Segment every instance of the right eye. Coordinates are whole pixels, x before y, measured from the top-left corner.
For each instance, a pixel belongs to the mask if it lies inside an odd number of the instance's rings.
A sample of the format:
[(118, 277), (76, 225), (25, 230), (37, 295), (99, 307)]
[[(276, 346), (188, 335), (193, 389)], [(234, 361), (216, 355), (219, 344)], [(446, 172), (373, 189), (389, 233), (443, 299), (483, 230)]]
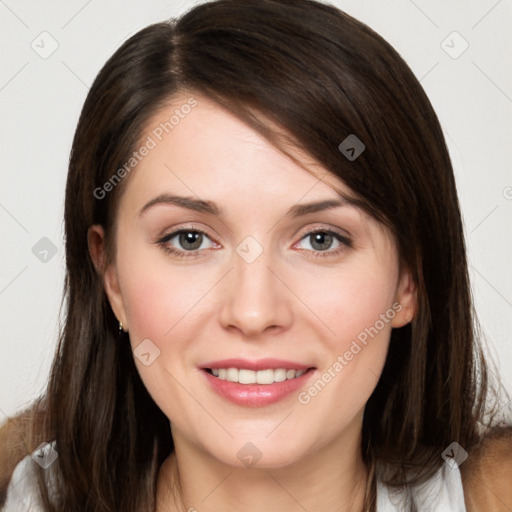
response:
[(207, 234), (202, 231), (195, 229), (181, 229), (166, 235), (158, 241), (164, 250), (181, 257), (185, 257), (196, 256), (199, 251), (215, 246)]

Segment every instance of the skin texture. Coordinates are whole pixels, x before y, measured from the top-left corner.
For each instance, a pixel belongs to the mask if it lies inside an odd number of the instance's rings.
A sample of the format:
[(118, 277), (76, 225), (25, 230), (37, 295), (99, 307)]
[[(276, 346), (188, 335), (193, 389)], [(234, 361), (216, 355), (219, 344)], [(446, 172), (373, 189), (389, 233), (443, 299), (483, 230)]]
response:
[(476, 447), (465, 462), (460, 466), (466, 507), (468, 512), (492, 511), (497, 512), (510, 512), (512, 508), (512, 430), (508, 428), (498, 428), (484, 439), (480, 445)]
[[(104, 272), (104, 283), (113, 311), (128, 332), (133, 349), (148, 338), (161, 352), (149, 367), (134, 359), (146, 388), (170, 421), (176, 449), (161, 468), (158, 495), (161, 510), (178, 510), (170, 493), (171, 481), (179, 474), (184, 511), (192, 507), (201, 512), (217, 510), (359, 510), (362, 506), (366, 476), (360, 448), (363, 412), (384, 365), (391, 329), (409, 323), (415, 312), (415, 288), (407, 269), (400, 272), (396, 247), (388, 229), (351, 204), (294, 218), (285, 215), (293, 205), (340, 198), (334, 188), (350, 195), (350, 191), (337, 178), (313, 163), (307, 173), (253, 130), (205, 97), (194, 95), (199, 104), (132, 170), (119, 204), (115, 259)], [(390, 309), (395, 315), (307, 405), (300, 404), (295, 392), (273, 405), (258, 407), (237, 406), (212, 392), (200, 366), (209, 361), (233, 357), (253, 359), (272, 357), (295, 361), (317, 368), (303, 388), (307, 389), (349, 349), (359, 333), (372, 326)], [(167, 252), (156, 241), (181, 228), (204, 230), (207, 236), (194, 256), (181, 258)], [(144, 205), (163, 192), (216, 202), (223, 215), (191, 211), (175, 205), (158, 204), (139, 214)], [(334, 231), (351, 240), (350, 247), (335, 239), (319, 257), (314, 255), (312, 238), (305, 234), (314, 227)], [(90, 252), (99, 270), (105, 260), (103, 227), (94, 225), (89, 232)], [(264, 251), (250, 264), (235, 251), (248, 235), (254, 238)], [(151, 120), (141, 141), (189, 97), (177, 97)], [(236, 454), (250, 441), (263, 454), (255, 467), (247, 468)], [(186, 251), (176, 236), (165, 244)]]

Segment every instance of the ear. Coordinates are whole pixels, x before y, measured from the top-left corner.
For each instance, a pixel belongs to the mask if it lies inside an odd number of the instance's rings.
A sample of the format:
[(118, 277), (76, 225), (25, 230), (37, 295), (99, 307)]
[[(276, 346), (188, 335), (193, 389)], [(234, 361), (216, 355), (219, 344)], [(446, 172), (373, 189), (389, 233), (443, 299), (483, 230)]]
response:
[(396, 313), (391, 323), (392, 327), (401, 327), (412, 321), (417, 311), (417, 286), (413, 278), (411, 273), (407, 268), (403, 268), (400, 277), (395, 298), (396, 308), (394, 307)]
[(123, 330), (128, 330), (128, 325), (123, 298), (120, 290), (118, 276), (115, 264), (111, 263), (105, 268), (106, 263), (105, 244), (105, 235), (103, 226), (99, 225), (92, 225), (88, 231), (88, 243), (90, 255), (98, 274), (102, 276), (103, 284), (112, 309), (116, 317), (123, 325)]

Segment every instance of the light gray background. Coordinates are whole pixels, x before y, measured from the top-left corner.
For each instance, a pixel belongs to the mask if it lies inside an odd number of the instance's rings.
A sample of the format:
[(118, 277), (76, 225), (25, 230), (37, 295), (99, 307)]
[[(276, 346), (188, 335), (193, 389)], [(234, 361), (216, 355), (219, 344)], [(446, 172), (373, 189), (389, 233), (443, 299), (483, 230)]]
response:
[[(0, 31), (1, 49), (0, 72), (1, 145), (0, 232), (2, 242), (0, 288), (1, 331), (0, 336), (0, 421), (15, 412), (42, 392), (46, 383), (55, 345), (64, 271), (62, 219), (65, 181), (70, 147), (80, 110), (90, 85), (103, 64), (124, 40), (146, 25), (180, 14), (194, 3), (190, 1), (138, 0), (101, 2), (97, 0), (47, 1), (0, 0)], [(398, 50), (421, 81), (441, 121), (453, 155), (467, 235), (472, 281), (477, 311), (489, 344), (488, 352), (497, 362), (506, 387), (512, 393), (512, 240), (512, 174), (511, 167), (512, 115), (511, 30), (512, 4), (510, 0), (449, 1), (415, 0), (338, 0), (336, 5), (376, 30)], [(33, 253), (31, 248), (43, 237), (50, 239), (59, 251), (43, 263)], [(58, 49), (45, 60), (31, 48), (32, 43), (48, 50), (51, 42), (48, 36), (39, 36), (45, 30), (58, 42)], [(453, 58), (464, 46), (455, 30), (470, 46), (457, 58)]]

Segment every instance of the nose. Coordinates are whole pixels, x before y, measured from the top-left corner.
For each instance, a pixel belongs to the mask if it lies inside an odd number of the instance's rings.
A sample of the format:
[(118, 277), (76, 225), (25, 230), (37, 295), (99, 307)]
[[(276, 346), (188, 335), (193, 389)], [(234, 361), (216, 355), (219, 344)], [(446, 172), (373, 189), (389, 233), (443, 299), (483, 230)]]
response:
[(222, 306), (220, 316), (220, 321), (223, 328), (238, 331), (248, 338), (255, 338), (266, 332), (275, 331), (276, 333), (289, 327), (292, 321), (291, 296), (284, 283), (277, 277), (277, 271), (273, 268), (270, 256), (265, 251), (254, 262), (248, 263), (237, 254), (234, 254), (234, 269), (229, 274), (223, 288)]

